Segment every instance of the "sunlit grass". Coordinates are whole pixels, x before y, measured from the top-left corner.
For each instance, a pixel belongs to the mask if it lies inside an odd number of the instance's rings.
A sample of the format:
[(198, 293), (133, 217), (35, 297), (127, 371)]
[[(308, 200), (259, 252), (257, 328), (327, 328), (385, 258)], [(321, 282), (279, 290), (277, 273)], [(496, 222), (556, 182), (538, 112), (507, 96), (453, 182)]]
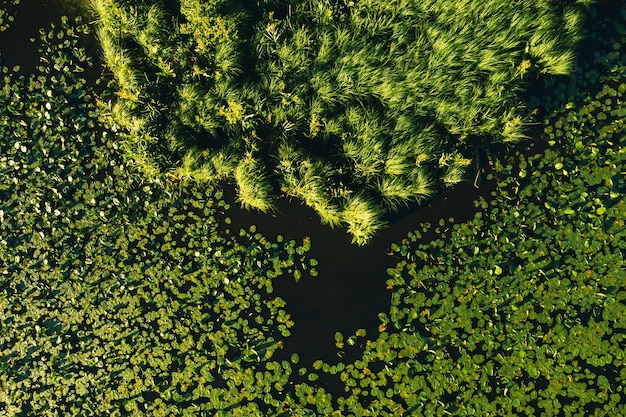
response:
[[(338, 225), (346, 198), (378, 198), (374, 205), (387, 214), (410, 201), (421, 201), (463, 180), (473, 146), (500, 142), (513, 143), (525, 139), (527, 126), (519, 96), (526, 80), (542, 75), (563, 75), (572, 72), (574, 61), (573, 47), (580, 36), (582, 2), (522, 2), (504, 3), (500, 0), (355, 1), (344, 4), (319, 0), (289, 3), (286, 17), (263, 2), (252, 10), (246, 2), (218, 8), (217, 3), (186, 0), (173, 9), (155, 1), (92, 0), (98, 18), (105, 61), (116, 79), (118, 98), (131, 104), (118, 113), (119, 125), (150, 133), (164, 143), (149, 148), (150, 152), (170, 151), (168, 156), (153, 155), (156, 162), (177, 165), (160, 167), (163, 172), (170, 172), (182, 164), (183, 178), (236, 177), (243, 206), (268, 210), (272, 190), (281, 190), (284, 196), (297, 198), (318, 212), (323, 223)], [(190, 164), (185, 151), (197, 146), (228, 153), (227, 167), (220, 176), (212, 172), (217, 165), (207, 161)], [(294, 156), (275, 158), (288, 143)], [(245, 181), (244, 173), (257, 176)], [(351, 228), (361, 230), (356, 220)]]
[(128, 99), (134, 101), (139, 101), (140, 89), (139, 75), (134, 66), (129, 53), (123, 50), (114, 36), (104, 28), (100, 28), (97, 33), (98, 39), (103, 52), (103, 56), (108, 68), (110, 69), (118, 86), (118, 95), (123, 99)]
[(245, 158), (239, 162), (234, 170), (233, 175), (236, 182), (238, 193), (237, 199), (244, 208), (252, 208), (264, 212), (269, 211), (273, 205), (272, 187), (261, 164), (255, 158)]
[(439, 163), (440, 167), (444, 169), (444, 173), (442, 177), (444, 184), (448, 187), (452, 186), (462, 181), (467, 167), (471, 163), (471, 159), (465, 158), (458, 153), (441, 156)]
[(189, 150), (182, 159), (180, 166), (170, 172), (170, 176), (184, 182), (209, 183), (215, 183), (219, 181), (226, 180), (234, 175), (235, 170), (237, 166), (236, 160), (222, 151), (213, 152), (195, 148)]
[(352, 242), (361, 245), (366, 244), (375, 234), (378, 230), (385, 226), (383, 219), (384, 210), (371, 199), (362, 194), (358, 194), (348, 198), (342, 212), (342, 220), (347, 226), (348, 231), (352, 236)]

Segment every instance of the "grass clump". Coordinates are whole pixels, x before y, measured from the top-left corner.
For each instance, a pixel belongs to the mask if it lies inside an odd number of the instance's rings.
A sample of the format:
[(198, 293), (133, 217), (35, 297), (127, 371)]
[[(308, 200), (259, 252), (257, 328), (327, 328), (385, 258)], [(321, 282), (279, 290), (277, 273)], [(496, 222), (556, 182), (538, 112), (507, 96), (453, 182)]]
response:
[(260, 163), (251, 157), (239, 161), (233, 172), (234, 177), (238, 188), (238, 199), (244, 208), (253, 208), (263, 212), (270, 210), (272, 206), (272, 187), (267, 178)]
[[(584, 3), (559, 1), (526, 3), (496, 0), (436, 1), (380, 0), (331, 3), (322, 0), (250, 4), (228, 0), (182, 0), (173, 2), (126, 0), (92, 0), (99, 22), (105, 60), (116, 80), (118, 101), (128, 102), (129, 115), (142, 123), (126, 122), (133, 133), (158, 138), (145, 149), (163, 173), (183, 165), (197, 149), (221, 152), (240, 167), (230, 175), (239, 184), (245, 184), (244, 173), (261, 174), (273, 183), (262, 191), (280, 190), (312, 206), (328, 224), (340, 224), (337, 208), (345, 206), (345, 194), (362, 196), (385, 213), (395, 210), (399, 205), (423, 200), (440, 188), (460, 182), (467, 167), (466, 159), (477, 145), (518, 141), (525, 137), (524, 124), (528, 116), (517, 98), (527, 78), (567, 74), (572, 70)], [(275, 157), (285, 145), (297, 152), (300, 161), (310, 161), (311, 172), (284, 169)], [(250, 149), (258, 157), (254, 166), (244, 162)], [(448, 155), (459, 155), (443, 167), (439, 162)], [(186, 174), (209, 178), (204, 170)], [(269, 208), (259, 201), (245, 206)], [(263, 194), (262, 201), (271, 201), (271, 196)]]
[(361, 245), (367, 242), (384, 224), (382, 220), (383, 213), (380, 207), (374, 202), (363, 194), (358, 194), (348, 198), (347, 202), (343, 208), (341, 215), (343, 221), (347, 224), (348, 232), (352, 234), (354, 243)]

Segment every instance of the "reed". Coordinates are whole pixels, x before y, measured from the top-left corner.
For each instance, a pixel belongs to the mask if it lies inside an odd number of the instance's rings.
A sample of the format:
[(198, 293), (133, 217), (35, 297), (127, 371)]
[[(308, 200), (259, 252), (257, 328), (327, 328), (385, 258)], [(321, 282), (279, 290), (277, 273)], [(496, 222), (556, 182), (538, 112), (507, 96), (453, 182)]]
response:
[(104, 30), (115, 34), (122, 37), (128, 37), (136, 35), (140, 20), (137, 15), (137, 7), (126, 7), (119, 5), (117, 0), (89, 0), (93, 14), (97, 17), (99, 27)]
[(207, 183), (214, 183), (232, 177), (237, 166), (235, 158), (226, 154), (222, 151), (212, 152), (205, 149), (192, 148), (182, 157), (182, 163), (175, 169), (171, 172), (170, 176), (180, 181), (186, 182)]
[(234, 179), (238, 188), (238, 200), (244, 208), (248, 209), (252, 208), (264, 212), (269, 211), (272, 207), (273, 203), (272, 186), (267, 176), (265, 169), (260, 162), (252, 157), (248, 157), (239, 161), (233, 172)]
[(111, 108), (111, 113), (106, 117), (115, 124), (114, 130), (120, 127), (133, 134), (137, 134), (146, 130), (147, 129), (148, 121), (139, 115), (137, 113), (134, 103), (120, 100), (115, 103)]
[(149, 149), (144, 137), (142, 137), (134, 134), (124, 135), (125, 140), (123, 143), (122, 150), (126, 160), (140, 172), (146, 181), (158, 181), (161, 177), (161, 171), (159, 166), (155, 162)]
[(347, 226), (348, 231), (352, 236), (352, 242), (361, 245), (366, 244), (375, 234), (380, 229), (386, 225), (382, 219), (385, 211), (369, 197), (362, 192), (348, 198), (342, 210), (342, 220)]
[(122, 98), (138, 102), (140, 95), (141, 87), (138, 73), (135, 68), (130, 54), (121, 47), (116, 39), (110, 31), (102, 27), (97, 30), (97, 36), (102, 50), (105, 63), (112, 73), (118, 88), (117, 94)]
[[(378, 225), (376, 211), (390, 212), (404, 203), (426, 199), (439, 189), (462, 181), (468, 162), (461, 154), (477, 144), (517, 142), (525, 138), (523, 110), (518, 97), (526, 77), (571, 73), (574, 61), (573, 46), (580, 36), (582, 2), (504, 2), (500, 0), (363, 0), (352, 2), (305, 0), (290, 2), (284, 13), (276, 12), (279, 2), (250, 2), (181, 0), (172, 4), (154, 0), (92, 0), (106, 63), (116, 80), (118, 99), (124, 104), (116, 110), (120, 127), (159, 139), (146, 148), (163, 172), (170, 171), (169, 160), (182, 167), (182, 178), (236, 177), (242, 205), (268, 211), (273, 189), (313, 207), (325, 223), (336, 225), (342, 220), (363, 242)], [(196, 147), (211, 147), (209, 155), (196, 160), (185, 152)], [(359, 219), (354, 212), (359, 206), (372, 215)]]
[(377, 191), (381, 194), (383, 202), (390, 210), (395, 211), (403, 204), (407, 204), (413, 196), (411, 186), (405, 178), (391, 177), (385, 176), (377, 182)]
[(440, 159), (439, 164), (441, 168), (444, 168), (444, 172), (442, 179), (445, 186), (450, 187), (462, 181), (467, 167), (472, 163), (471, 159), (465, 158), (460, 153), (453, 153), (455, 154), (443, 155)]

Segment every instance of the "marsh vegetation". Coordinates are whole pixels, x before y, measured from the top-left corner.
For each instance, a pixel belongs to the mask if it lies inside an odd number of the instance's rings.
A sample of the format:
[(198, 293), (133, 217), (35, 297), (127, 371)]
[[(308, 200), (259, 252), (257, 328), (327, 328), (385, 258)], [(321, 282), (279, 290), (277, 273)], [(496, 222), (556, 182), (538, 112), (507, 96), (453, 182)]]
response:
[[(99, 62), (84, 49), (95, 27), (82, 17), (60, 17), (40, 28), (32, 43), (39, 51), (33, 73), (23, 73), (29, 65), (0, 68), (0, 414), (10, 416), (108, 415), (127, 416), (252, 416), (545, 415), (626, 416), (624, 336), (626, 332), (626, 177), (626, 55), (626, 8), (620, 1), (588, 9), (584, 48), (594, 51), (585, 60), (571, 61), (570, 77), (550, 77), (527, 104), (542, 125), (514, 149), (496, 146), (502, 136), (491, 136), (490, 165), (482, 180), (493, 185), (493, 193), (475, 198), (472, 216), (423, 221), (423, 211), (415, 211), (415, 228), (405, 226), (384, 250), (350, 246), (356, 265), (342, 265), (343, 270), (364, 272), (348, 285), (374, 280), (390, 299), (371, 327), (360, 313), (346, 325), (344, 316), (323, 323), (330, 335), (306, 350), (294, 350), (293, 337), (308, 331), (299, 320), (301, 306), (280, 293), (286, 283), (317, 285), (332, 264), (341, 264), (333, 241), (348, 237), (342, 232), (305, 236), (298, 227), (246, 225), (237, 204), (272, 211), (271, 200), (283, 180), (330, 225), (344, 224), (359, 241), (370, 239), (384, 219), (375, 210), (403, 207), (407, 199), (398, 183), (372, 172), (369, 182), (356, 183), (352, 171), (345, 171), (344, 191), (327, 200), (328, 185), (344, 156), (331, 161), (306, 144), (297, 125), (290, 136), (268, 121), (254, 125), (257, 137), (238, 145), (228, 136), (205, 137), (223, 142), (199, 146), (209, 128), (235, 136), (249, 128), (236, 116), (257, 101), (243, 102), (232, 91), (194, 137), (193, 122), (182, 120), (182, 95), (192, 107), (209, 96), (199, 80), (216, 76), (215, 61), (194, 61), (207, 75), (188, 75), (169, 61), (162, 61), (161, 75), (145, 70), (155, 63), (139, 35), (162, 37), (165, 50), (175, 34), (217, 52), (217, 42), (229, 33), (237, 51), (246, 19), (276, 24), (278, 40), (263, 38), (273, 48), (288, 34), (295, 41), (317, 27), (333, 26), (331, 43), (345, 35), (338, 14), (353, 16), (333, 3), (319, 9), (281, 7), (281, 2), (262, 2), (258, 9), (219, 9), (207, 30), (195, 28), (210, 11), (189, 0), (177, 8), (130, 8), (135, 3), (99, 0), (103, 12), (119, 7), (118, 30), (108, 39), (120, 54), (107, 57), (102, 21), (96, 27), (105, 52), (106, 74), (119, 73), (111, 90), (106, 75), (89, 82)], [(334, 129), (371, 129), (386, 136), (387, 110), (365, 99), (339, 106)], [(423, 169), (412, 174), (415, 187), (458, 178), (436, 161), (424, 161)], [(234, 89), (272, 81), (248, 80), (225, 59), (219, 69)], [(14, 8), (6, 3), (8, 28), (0, 36), (0, 53), (5, 54), (3, 39), (28, 8), (23, 2)], [(146, 30), (149, 19), (169, 27), (172, 14), (185, 12), (180, 32)], [(313, 301), (326, 311), (336, 289), (347, 284), (341, 278)], [(294, 63), (274, 57), (269, 63), (292, 66), (283, 73), (285, 83), (300, 79)], [(288, 104), (261, 100), (261, 107), (303, 112), (290, 95)], [(465, 148), (455, 142), (451, 149), (441, 145), (439, 158), (464, 158)], [(359, 256), (377, 256), (388, 271), (377, 276)], [(277, 136), (249, 156), (245, 146), (260, 145), (261, 132)], [(540, 2), (523, 10), (555, 11), (560, 2)], [(384, 163), (389, 175), (403, 178), (403, 164)], [(217, 179), (237, 182), (238, 198)], [(189, 142), (178, 143), (177, 129), (189, 129)], [(431, 135), (452, 134), (437, 126), (421, 131)], [(383, 201), (376, 192), (380, 187), (396, 197)], [(381, 124), (362, 122), (373, 111)], [(447, 2), (426, 2), (435, 12)], [(370, 12), (393, 13), (372, 3)], [(307, 27), (304, 12), (318, 20)], [(380, 27), (364, 25), (362, 34)], [(230, 50), (222, 50), (223, 57), (237, 56)], [(173, 49), (185, 57), (191, 49)], [(251, 57), (261, 52), (243, 48)], [(128, 76), (122, 89), (119, 75)]]
[(224, 179), (235, 181), (242, 206), (269, 212), (276, 197), (285, 196), (302, 201), (317, 212), (323, 224), (345, 226), (356, 244), (364, 244), (380, 229), (399, 206), (426, 200), (443, 187), (450, 187), (462, 180), (476, 145), (516, 142), (525, 137), (524, 124), (530, 116), (519, 101), (519, 93), (528, 77), (569, 74), (575, 63), (573, 48), (579, 37), (584, 2), (545, 1), (530, 3), (491, 1), (267, 1), (253, 3), (225, 0), (163, 2), (159, 1), (93, 0), (98, 35), (108, 67), (116, 81), (116, 99), (111, 104), (113, 125), (124, 130), (126, 155), (151, 178), (168, 173), (179, 179), (214, 183)]

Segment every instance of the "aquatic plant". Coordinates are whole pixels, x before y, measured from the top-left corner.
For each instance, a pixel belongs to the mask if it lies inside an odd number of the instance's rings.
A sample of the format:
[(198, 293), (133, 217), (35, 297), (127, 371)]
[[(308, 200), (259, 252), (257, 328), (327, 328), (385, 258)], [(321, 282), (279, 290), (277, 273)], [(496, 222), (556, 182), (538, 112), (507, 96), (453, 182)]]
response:
[(238, 187), (238, 198), (244, 208), (254, 208), (264, 212), (268, 210), (272, 207), (271, 197), (272, 193), (271, 185), (268, 180), (261, 166), (257, 160), (251, 156), (238, 162), (233, 174)]
[[(155, 167), (164, 174), (192, 164), (200, 150), (219, 151), (239, 167), (228, 175), (239, 184), (246, 184), (242, 175), (260, 174), (264, 180), (262, 203), (246, 197), (244, 205), (267, 210), (278, 190), (302, 200), (318, 212), (325, 224), (342, 224), (356, 233), (350, 219), (337, 215), (346, 204), (345, 194), (362, 195), (382, 216), (404, 204), (423, 200), (442, 187), (461, 182), (475, 145), (517, 141), (525, 137), (523, 122), (528, 116), (517, 98), (527, 78), (536, 75), (559, 75), (571, 72), (585, 2), (506, 3), (499, 0), (479, 1), (358, 1), (333, 4), (326, 1), (264, 2), (253, 5), (229, 0), (164, 2), (93, 0), (105, 60), (116, 80), (117, 102), (126, 102), (125, 122), (115, 122), (129, 133), (128, 157), (153, 172)], [(285, 145), (297, 152), (300, 160), (331, 169), (315, 169), (315, 183), (295, 184), (308, 174), (283, 169), (275, 157)], [(188, 171), (184, 177), (198, 175), (198, 180), (215, 181), (205, 170)], [(353, 239), (360, 244), (366, 243), (378, 226)], [(255, 167), (246, 162), (248, 151), (255, 153)], [(440, 161), (450, 155), (456, 155), (443, 170)]]
[[(624, 43), (626, 8), (605, 18), (590, 19), (616, 30), (598, 35), (593, 63), (570, 79), (554, 79), (546, 85), (550, 94), (535, 101), (547, 116), (543, 130), (548, 146), (540, 151), (494, 155), (492, 178), (498, 184), (490, 200), (477, 199), (478, 214), (468, 223), (445, 219), (412, 232), (389, 248), (396, 263), (388, 269), (391, 309), (379, 315), (378, 333), (359, 329), (350, 334), (335, 333), (338, 362), (307, 361), (302, 352), (287, 352), (285, 361), (274, 359), (295, 326), (286, 302), (274, 294), (273, 280), (285, 274), (301, 279), (307, 271), (316, 276), (317, 260), (306, 258), (312, 240), (267, 239), (253, 227), (232, 231), (228, 204), (219, 188), (193, 178), (231, 176), (240, 162), (234, 151), (196, 149), (180, 171), (172, 171), (185, 186), (165, 176), (151, 182), (124, 157), (125, 136), (102, 125), (96, 116), (114, 109), (83, 78), (92, 62), (80, 45), (79, 36), (89, 32), (85, 24), (65, 19), (53, 29), (41, 30), (41, 63), (36, 74), (24, 77), (4, 67), (0, 95), (0, 261), (0, 411), (7, 415), (203, 415), (483, 415), (624, 415), (625, 249), (625, 124), (626, 62), (619, 46)], [(277, 170), (293, 179), (292, 191), (302, 186), (313, 205), (319, 192), (330, 194), (357, 237), (375, 232), (381, 213), (369, 195), (336, 181), (325, 187), (316, 179), (334, 168), (281, 138), (281, 149), (271, 154)], [(428, 161), (443, 172), (462, 154), (403, 153), (400, 145), (383, 171), (389, 181), (404, 173), (406, 160)], [(316, 3), (310, 18), (328, 24), (336, 11), (330, 3)], [(429, 189), (429, 169), (421, 172), (419, 195)], [(381, 18), (362, 25), (377, 31), (387, 23)], [(336, 128), (318, 125), (321, 137)], [(430, 231), (441, 237), (428, 242), (423, 237)], [(328, 392), (329, 382), (340, 386), (340, 392)], [(280, 37), (280, 30), (269, 28), (269, 36)]]
[(0, 33), (8, 29), (14, 20), (15, 18), (15, 7), (19, 5), (20, 0), (5, 0), (0, 8)]
[[(178, 187), (170, 181), (150, 182), (123, 159), (124, 140), (97, 121), (98, 92), (82, 77), (93, 64), (82, 48), (78, 34), (88, 34), (88, 25), (64, 17), (60, 26), (40, 32), (41, 60), (37, 75), (19, 76), (5, 67), (0, 92), (0, 157), (0, 231), (0, 415), (39, 416), (97, 414), (172, 416), (202, 413), (259, 416), (267, 409), (286, 411), (296, 408), (280, 402), (292, 370), (271, 359), (294, 324), (281, 298), (272, 295), (274, 279), (286, 273), (298, 278), (309, 272), (316, 274), (313, 260), (306, 257), (311, 241), (269, 240), (251, 228), (231, 234), (222, 192), (206, 184)], [(217, 154), (209, 157), (218, 176), (221, 164), (231, 164)]]

